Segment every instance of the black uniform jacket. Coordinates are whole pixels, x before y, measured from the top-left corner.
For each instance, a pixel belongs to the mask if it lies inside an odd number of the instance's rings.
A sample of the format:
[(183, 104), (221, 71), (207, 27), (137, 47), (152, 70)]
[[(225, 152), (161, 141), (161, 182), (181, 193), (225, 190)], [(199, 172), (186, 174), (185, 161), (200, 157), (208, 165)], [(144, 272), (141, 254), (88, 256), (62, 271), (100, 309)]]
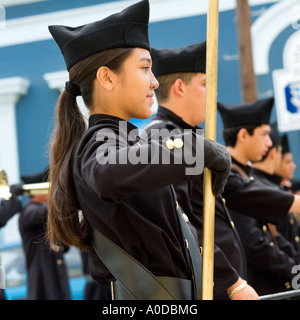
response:
[(244, 166), (232, 158), (232, 162), (239, 166), (249, 177), (249, 178), (242, 177), (241, 173), (234, 168), (233, 167), (230, 173), (222, 196), (226, 199), (226, 204), (231, 214), (234, 212), (247, 216), (259, 219), (266, 222), (270, 222), (277, 225), (282, 222), (284, 218), (287, 214), (294, 200), (294, 195), (288, 193), (281, 190), (276, 190), (257, 180), (250, 176), (251, 166)]
[(3, 200), (1, 201), (0, 210), (0, 228), (4, 226), (7, 222), (15, 213), (20, 212), (22, 207), (21, 204), (21, 203), (17, 196), (13, 195), (12, 196), (9, 200)]
[[(298, 264), (300, 263), (299, 258), (300, 249), (299, 242), (299, 238), (298, 234), (297, 229), (298, 222), (293, 217), (292, 213), (288, 213), (280, 224), (276, 226), (278, 232), (280, 237), (283, 236), (284, 240), (287, 240), (287, 245), (284, 244), (284, 242), (281, 242), (280, 247), (287, 247), (292, 246), (287, 252), (290, 256), (298, 257)], [(277, 175), (271, 175), (256, 168), (251, 168), (251, 174), (262, 182), (278, 190), (282, 190), (288, 192), (287, 190), (283, 189), (280, 185), (282, 178)], [(279, 238), (278, 241), (282, 241)]]
[[(191, 166), (184, 162), (183, 156), (166, 147), (166, 141), (157, 141), (151, 146), (147, 143), (139, 142), (138, 130), (134, 125), (116, 117), (96, 113), (89, 118), (89, 129), (84, 133), (75, 153), (73, 170), (75, 187), (80, 207), (86, 220), (140, 262), (154, 274), (158, 276), (167, 276), (191, 279), (191, 272), (190, 265), (176, 212), (176, 196), (170, 185), (178, 181), (186, 179), (185, 168)], [(90, 259), (90, 271), (93, 278), (99, 283), (107, 284), (114, 278), (91, 248)], [(170, 164), (151, 164), (147, 156), (145, 161), (136, 161), (132, 154), (143, 155), (151, 152), (170, 155)], [(191, 149), (196, 148), (196, 140), (192, 144), (184, 146)], [(183, 160), (183, 165), (174, 164)]]
[(67, 271), (62, 251), (56, 252), (49, 249), (49, 245), (45, 240), (45, 226), (47, 219), (47, 208), (45, 204), (32, 202), (28, 202), (24, 207), (20, 214), (19, 221), (19, 230), (21, 235), (26, 261), (26, 265), (28, 274), (27, 289), (27, 300), (67, 300), (71, 299), (71, 296), (69, 288)]
[[(289, 194), (286, 198), (286, 193), (276, 189), (269, 184), (261, 182), (258, 178), (251, 175), (251, 167), (242, 165), (233, 158), (232, 162), (240, 167), (245, 173), (250, 175), (250, 179), (246, 179), (245, 183), (247, 184), (250, 191), (248, 201), (244, 203), (245, 211), (241, 205), (240, 211), (231, 211), (232, 217), (242, 240), (245, 250), (247, 258), (248, 281), (260, 295), (278, 292), (283, 290), (281, 277), (290, 277), (291, 268), (296, 262), (295, 257), (288, 256), (289, 249), (292, 249), (288, 242), (280, 234), (274, 239), (269, 231), (265, 213), (269, 214), (273, 221), (277, 222), (282, 221), (287, 214), (288, 210), (292, 203), (293, 199)], [(250, 207), (252, 202), (256, 207), (256, 214), (252, 217), (244, 215), (247, 211), (248, 203)], [(261, 211), (265, 206), (268, 200), (267, 204), (270, 208), (265, 212)], [(278, 250), (276, 246), (279, 242), (282, 246), (282, 250)], [(272, 196), (272, 189), (275, 194)], [(236, 198), (237, 203), (240, 200)], [(260, 216), (255, 216), (260, 213)], [(273, 211), (274, 217), (272, 216)]]
[[(300, 252), (299, 229), (299, 223), (294, 217), (293, 213), (288, 213), (282, 222), (277, 226), (277, 230), (293, 245), (294, 249), (298, 252)], [(280, 186), (280, 182), (282, 181), (282, 177), (281, 177), (277, 175), (272, 175), (272, 176), (264, 174), (263, 172), (255, 171), (254, 167), (252, 170), (252, 174), (260, 174), (259, 177), (260, 179), (264, 179), (264, 183), (266, 180), (266, 183), (271, 183), (273, 187), (283, 191), (290, 192), (290, 191)]]
[[(296, 231), (295, 226), (297, 222), (293, 217), (292, 213), (288, 213), (280, 224), (276, 226), (277, 232), (275, 239), (276, 242), (282, 254), (288, 257), (282, 261), (286, 261), (286, 265), (288, 276), (280, 277), (280, 288), (284, 290), (287, 289), (291, 289), (291, 279), (295, 276), (291, 272), (292, 264), (297, 265), (300, 263), (300, 257), (299, 238)], [(267, 185), (269, 185), (275, 189), (280, 190), (287, 191), (281, 188), (280, 184), (282, 177), (275, 175), (271, 175), (263, 171), (256, 168), (251, 168), (251, 175), (253, 176)], [(272, 237), (273, 242), (275, 240)], [(276, 267), (275, 270), (276, 273)]]
[[(216, 197), (215, 202), (215, 234), (214, 257), (214, 296), (225, 293), (227, 288), (236, 282), (239, 276), (246, 277), (246, 261), (244, 257), (243, 247), (240, 241), (238, 233), (232, 224), (232, 220), (224, 202), (222, 197)], [(182, 181), (174, 185), (178, 199), (178, 201), (191, 222), (196, 227), (198, 235), (199, 246), (202, 246), (203, 242), (203, 174), (196, 179), (188, 181)], [(158, 112), (146, 128), (146, 130), (149, 134), (151, 129), (160, 129), (165, 128), (171, 130), (176, 126), (176, 128), (186, 129), (194, 131), (196, 128), (190, 126), (179, 117), (169, 110), (159, 105)]]

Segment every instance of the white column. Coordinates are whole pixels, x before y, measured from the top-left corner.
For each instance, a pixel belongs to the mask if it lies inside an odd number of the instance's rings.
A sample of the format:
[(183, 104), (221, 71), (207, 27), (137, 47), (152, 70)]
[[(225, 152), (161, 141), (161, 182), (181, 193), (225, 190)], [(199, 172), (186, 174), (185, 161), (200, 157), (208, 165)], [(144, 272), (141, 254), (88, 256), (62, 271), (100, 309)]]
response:
[(19, 183), (20, 179), (18, 145), (16, 119), (16, 106), (22, 96), (26, 95), (30, 84), (29, 80), (19, 77), (15, 77), (13, 78), (8, 78), (0, 79), (0, 167), (6, 171), (8, 178), (9, 184)]
[[(56, 72), (48, 73), (44, 74), (44, 80), (48, 83), (49, 88), (57, 90), (61, 93), (64, 90), (65, 86), (65, 82), (69, 80), (68, 72), (66, 71), (60, 71)], [(80, 110), (83, 115), (85, 121), (87, 126), (89, 115), (89, 111), (85, 105), (83, 100), (81, 96), (77, 97), (77, 102)]]

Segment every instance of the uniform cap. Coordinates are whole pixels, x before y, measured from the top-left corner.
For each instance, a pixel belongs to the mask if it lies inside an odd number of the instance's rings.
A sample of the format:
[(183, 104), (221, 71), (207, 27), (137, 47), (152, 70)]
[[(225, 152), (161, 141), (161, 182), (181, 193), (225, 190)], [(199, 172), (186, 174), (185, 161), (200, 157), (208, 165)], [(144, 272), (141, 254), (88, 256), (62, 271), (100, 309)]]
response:
[(281, 145), (281, 139), (278, 129), (277, 122), (274, 122), (270, 124), (271, 128), (270, 137), (272, 141), (272, 147), (279, 147), (277, 146)]
[(298, 179), (293, 179), (291, 180), (292, 184), (291, 190), (294, 192), (299, 191), (300, 189), (300, 180)]
[(289, 143), (287, 134), (283, 134), (281, 137), (282, 153), (282, 154), (289, 153), (290, 151)]
[(140, 47), (150, 51), (150, 47), (148, 34), (149, 12), (149, 4), (148, 0), (143, 0), (126, 8), (120, 12), (109, 16), (101, 20), (77, 27), (72, 27), (60, 25), (55, 25), (49, 26), (49, 31), (59, 46), (63, 55), (68, 70), (77, 62), (89, 56), (102, 51), (115, 48), (126, 47)]
[(238, 105), (229, 106), (218, 102), (217, 107), (221, 115), (222, 121), (223, 121), (224, 129), (228, 128), (239, 127), (239, 126), (255, 124), (256, 125), (269, 124), (270, 120), (270, 116), (274, 101), (274, 97), (269, 98), (249, 103)]
[(153, 62), (152, 69), (153, 74), (157, 77), (157, 76), (174, 73), (187, 72), (197, 72), (206, 73), (206, 41), (203, 42), (183, 47), (179, 49), (159, 49), (151, 48), (151, 54)]
[(40, 172), (35, 173), (26, 175), (21, 175), (21, 177), (22, 181), (26, 184), (39, 183), (46, 182), (48, 181), (49, 171), (49, 167), (46, 168), (46, 169)]

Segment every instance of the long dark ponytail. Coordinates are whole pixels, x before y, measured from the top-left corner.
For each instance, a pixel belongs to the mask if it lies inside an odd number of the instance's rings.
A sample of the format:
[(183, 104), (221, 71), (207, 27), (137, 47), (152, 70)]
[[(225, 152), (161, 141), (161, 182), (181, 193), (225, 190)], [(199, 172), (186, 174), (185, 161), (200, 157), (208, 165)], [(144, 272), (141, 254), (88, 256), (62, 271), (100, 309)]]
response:
[[(74, 185), (72, 168), (73, 164), (73, 159), (76, 148), (86, 128), (85, 122), (76, 100), (76, 96), (65, 89), (59, 97), (56, 109), (56, 123), (52, 139), (50, 151), (50, 170), (49, 174), (50, 188), (48, 206), (48, 213), (47, 234), (50, 245), (52, 249), (57, 250), (60, 242), (66, 245), (70, 245), (75, 246), (82, 250), (88, 249), (88, 244), (85, 240), (85, 227), (84, 218), (80, 219), (79, 213), (80, 207), (78, 203)], [(117, 49), (112, 49), (95, 54), (75, 64), (69, 71), (69, 78), (71, 83), (79, 88), (85, 105), (91, 110), (93, 106), (93, 91), (97, 70), (102, 66), (106, 66), (117, 73), (120, 70), (123, 62), (130, 54), (133, 49), (127, 48), (119, 48)]]

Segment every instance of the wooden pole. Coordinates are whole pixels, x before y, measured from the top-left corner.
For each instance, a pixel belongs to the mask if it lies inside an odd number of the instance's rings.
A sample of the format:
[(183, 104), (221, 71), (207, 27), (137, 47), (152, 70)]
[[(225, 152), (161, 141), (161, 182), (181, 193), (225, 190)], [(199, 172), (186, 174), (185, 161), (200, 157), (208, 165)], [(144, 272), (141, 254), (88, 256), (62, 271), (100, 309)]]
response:
[(240, 73), (242, 94), (242, 98), (244, 103), (252, 102), (257, 100), (257, 84), (256, 77), (254, 73), (252, 52), (251, 29), (251, 18), (250, 9), (248, 4), (248, 0), (237, 0), (236, 12), (237, 26), (238, 40), (239, 46), (240, 68)]
[[(217, 104), (217, 77), (218, 55), (218, 46), (219, 0), (209, 0), (209, 5), (207, 17), (207, 47), (206, 56), (206, 105), (205, 128), (205, 137), (214, 141), (216, 140), (216, 126)], [(215, 198), (212, 192), (212, 176), (209, 169), (205, 168), (204, 171), (204, 192), (203, 223), (203, 248), (202, 271), (202, 300), (213, 300), (213, 280), (214, 258), (214, 246), (215, 212)]]

